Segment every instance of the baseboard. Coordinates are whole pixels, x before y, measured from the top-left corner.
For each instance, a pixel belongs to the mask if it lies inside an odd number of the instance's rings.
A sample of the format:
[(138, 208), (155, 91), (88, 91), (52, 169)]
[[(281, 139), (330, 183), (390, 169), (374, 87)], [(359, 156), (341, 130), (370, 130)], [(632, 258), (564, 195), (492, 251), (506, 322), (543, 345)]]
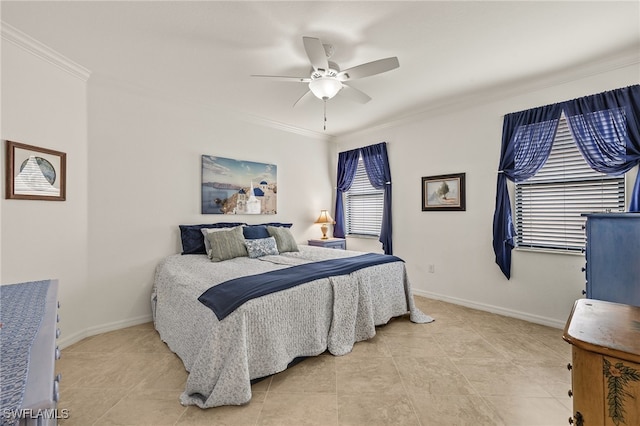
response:
[(565, 327), (565, 322), (554, 319), (496, 306), (473, 301), (430, 292), (417, 289), (412, 289), (414, 295), (416, 295), (438, 300), (471, 308), (493, 313), (522, 320), (555, 328), (562, 329)]
[(64, 336), (64, 332), (58, 340), (58, 346), (62, 349), (71, 345), (85, 338), (99, 334), (124, 328), (151, 322), (153, 317), (149, 314), (133, 318), (109, 323), (97, 326), (91, 327), (68, 336)]

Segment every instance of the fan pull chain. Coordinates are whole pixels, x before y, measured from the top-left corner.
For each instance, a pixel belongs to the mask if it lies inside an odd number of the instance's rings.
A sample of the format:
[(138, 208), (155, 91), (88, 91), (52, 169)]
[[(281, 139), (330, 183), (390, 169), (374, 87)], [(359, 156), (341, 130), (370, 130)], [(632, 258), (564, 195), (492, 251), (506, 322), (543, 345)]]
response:
[(323, 104), (324, 102), (324, 115), (323, 130), (327, 131), (326, 130), (326, 124), (327, 120), (326, 115), (326, 106), (327, 102), (325, 97)]

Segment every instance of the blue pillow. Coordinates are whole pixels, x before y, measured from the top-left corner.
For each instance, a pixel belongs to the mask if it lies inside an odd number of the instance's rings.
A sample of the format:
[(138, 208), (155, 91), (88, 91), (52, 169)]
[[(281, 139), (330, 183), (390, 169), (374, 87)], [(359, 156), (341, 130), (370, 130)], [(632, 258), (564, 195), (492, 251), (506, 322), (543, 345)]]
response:
[(243, 227), (243, 233), (245, 239), (258, 239), (269, 238), (270, 236), (265, 225), (248, 225)]
[(219, 223), (194, 225), (178, 225), (181, 233), (182, 248), (183, 248), (182, 254), (207, 254), (206, 252), (203, 235), (201, 231), (202, 228), (232, 228), (237, 226), (244, 225), (244, 223), (232, 223), (223, 222)]

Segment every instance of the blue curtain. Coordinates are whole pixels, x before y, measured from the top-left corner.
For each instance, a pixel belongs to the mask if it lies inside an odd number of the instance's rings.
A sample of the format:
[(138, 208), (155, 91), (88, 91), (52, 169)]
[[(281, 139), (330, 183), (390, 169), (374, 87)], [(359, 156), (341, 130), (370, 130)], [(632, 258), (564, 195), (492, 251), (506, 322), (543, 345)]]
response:
[(392, 245), (391, 182), (391, 177), (385, 141), (378, 144), (339, 153), (337, 177), (337, 185), (334, 234), (337, 238), (345, 238), (345, 232), (343, 198), (343, 193), (349, 190), (355, 176), (360, 155), (362, 156), (366, 171), (371, 185), (377, 189), (384, 189), (384, 203), (380, 239), (385, 254), (393, 254)]
[(386, 146), (385, 142), (381, 143), (361, 148), (362, 157), (369, 180), (372, 186), (377, 189), (384, 189), (384, 203), (381, 229), (379, 241), (381, 242), (385, 254), (393, 255), (392, 244), (392, 215), (391, 211), (392, 191), (391, 176)]
[(338, 164), (337, 179), (336, 207), (334, 216), (335, 220), (334, 231), (333, 233), (336, 238), (345, 238), (345, 232), (343, 200), (343, 193), (349, 190), (353, 182), (357, 169), (360, 149), (348, 151), (339, 153)]
[[(501, 153), (497, 183), (496, 207), (493, 223), (493, 246), (497, 263), (506, 277), (510, 279), (511, 253), (514, 243), (515, 230), (513, 226), (509, 195), (507, 188), (507, 179), (517, 182), (523, 181), (534, 175), (548, 158), (560, 115), (564, 111), (576, 143), (590, 166), (600, 172), (615, 175), (622, 174), (640, 163), (640, 84), (624, 88), (572, 100), (561, 103), (506, 115), (504, 119)], [(640, 211), (640, 174), (635, 182), (628, 210), (634, 212)]]
[[(563, 108), (573, 135), (579, 149), (592, 169), (610, 175), (621, 175), (640, 163), (640, 85), (627, 87), (564, 102)], [(636, 178), (628, 210), (634, 212), (640, 211), (640, 179)]]
[(504, 119), (503, 128), (501, 153), (497, 183), (496, 207), (493, 222), (493, 245), (496, 261), (505, 276), (509, 279), (511, 266), (511, 251), (514, 245), (515, 230), (513, 224), (510, 200), (507, 185), (507, 179), (518, 182), (525, 180), (534, 175), (545, 163), (549, 155), (555, 135), (562, 110), (560, 103), (519, 112), (506, 115)]

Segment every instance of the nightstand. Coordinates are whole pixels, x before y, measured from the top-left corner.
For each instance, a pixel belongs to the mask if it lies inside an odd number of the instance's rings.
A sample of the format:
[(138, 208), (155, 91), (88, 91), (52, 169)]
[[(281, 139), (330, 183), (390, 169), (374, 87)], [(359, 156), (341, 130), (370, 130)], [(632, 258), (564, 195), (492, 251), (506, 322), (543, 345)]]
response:
[(336, 249), (346, 250), (346, 240), (342, 238), (328, 238), (326, 239), (314, 239), (308, 240), (308, 245), (327, 248)]

